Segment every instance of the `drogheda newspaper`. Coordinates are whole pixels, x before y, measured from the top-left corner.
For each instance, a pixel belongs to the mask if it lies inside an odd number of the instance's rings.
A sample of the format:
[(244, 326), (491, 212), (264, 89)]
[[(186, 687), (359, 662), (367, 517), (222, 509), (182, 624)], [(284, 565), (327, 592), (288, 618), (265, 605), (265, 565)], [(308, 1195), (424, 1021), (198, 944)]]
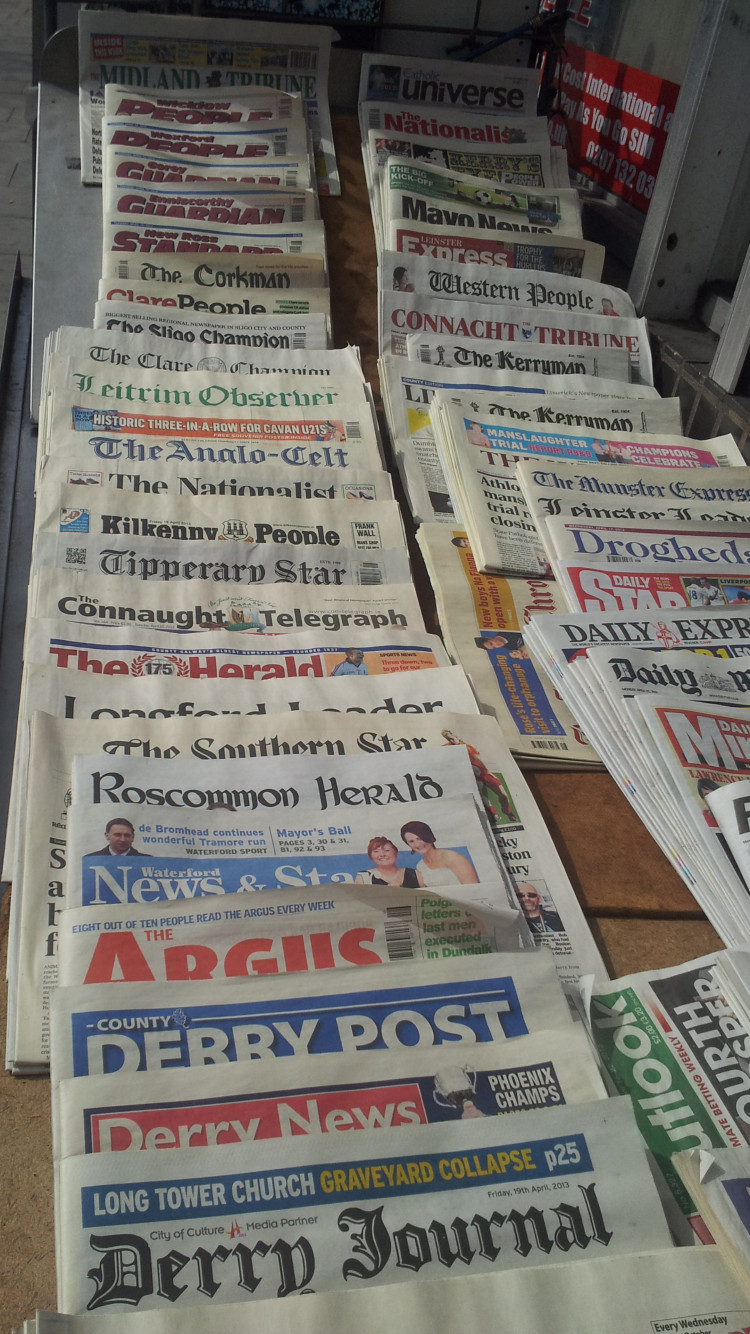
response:
[(273, 513), (267, 500), (253, 507), (229, 497), (174, 498), (90, 488), (84, 496), (78, 487), (43, 485), (38, 494), (33, 568), (46, 565), (135, 579), (192, 580), (235, 584), (300, 583), (305, 585), (394, 584), (412, 581), (399, 507), (394, 501), (363, 503), (345, 501), (319, 502), (278, 499)]
[[(314, 1065), (294, 1056), (281, 1063), (229, 1064), (185, 1071), (134, 1074), (126, 1093), (119, 1081), (97, 1076), (61, 1081), (56, 1090), (55, 1158), (91, 1153), (122, 1152), (254, 1142), (298, 1134), (331, 1134), (343, 1130), (374, 1130), (493, 1117), (596, 1100), (606, 1096), (587, 1035), (581, 1025), (518, 1037), (509, 1044), (481, 1043), (457, 1059), (425, 1049), (374, 1051), (317, 1057)], [(447, 902), (440, 907), (448, 914), (452, 906)], [(445, 928), (431, 926), (432, 935)]]
[(444, 337), (438, 334), (407, 334), (407, 356), (411, 359), (438, 366), (467, 368), (470, 372), (479, 369), (512, 371), (518, 373), (561, 376), (582, 374), (623, 382), (622, 394), (638, 398), (647, 396), (647, 386), (630, 384), (630, 365), (627, 350), (575, 348), (556, 346), (552, 349), (533, 340), (525, 344), (502, 340), (488, 344), (484, 339)]
[(709, 518), (697, 522), (673, 521), (668, 530), (653, 521), (590, 519), (584, 517), (552, 516), (545, 522), (551, 549), (557, 558), (563, 560), (580, 557), (591, 563), (605, 566), (626, 564), (638, 569), (656, 565), (679, 570), (685, 563), (715, 565), (721, 571), (728, 564), (745, 573), (750, 566), (750, 521), (740, 525)]
[(542, 579), (506, 579), (477, 572), (465, 532), (439, 524), (422, 524), (417, 535), (437, 597), (439, 619), (450, 655), (467, 673), (483, 708), (496, 714), (509, 747), (519, 761), (534, 759), (534, 766), (554, 760), (598, 765), (598, 758), (580, 728), (552, 688), (540, 676), (524, 642), (529, 622), (540, 612), (545, 622), (550, 612), (562, 610), (560, 593), (552, 582)]
[(715, 1148), (711, 1151), (690, 1150), (675, 1156), (675, 1166), (686, 1187), (698, 1201), (703, 1216), (717, 1245), (718, 1250), (737, 1284), (750, 1298), (750, 1277), (747, 1272), (750, 1259), (750, 1216), (748, 1212), (748, 1191), (750, 1187), (750, 1153), (746, 1147)]
[[(446, 1125), (391, 1130), (385, 1154), (378, 1138), (356, 1137), (356, 1160), (332, 1138), (299, 1136), (265, 1145), (263, 1169), (248, 1171), (234, 1146), (192, 1150), (189, 1165), (159, 1153), (92, 1155), (64, 1159), (60, 1164), (58, 1201), (60, 1212), (58, 1268), (60, 1307), (74, 1311), (140, 1306), (153, 1309), (176, 1301), (197, 1306), (251, 1297), (290, 1295), (312, 1285), (316, 1290), (414, 1281), (416, 1274), (447, 1278), (449, 1262), (459, 1256), (477, 1272), (555, 1260), (578, 1261), (593, 1242), (613, 1254), (669, 1245), (669, 1233), (627, 1100), (610, 1100), (517, 1115), (509, 1120), (481, 1118), (455, 1129)], [(248, 1238), (261, 1229), (274, 1229), (274, 1247), (236, 1243), (229, 1249), (242, 1264), (229, 1271), (206, 1251), (202, 1276), (186, 1280), (194, 1247), (185, 1234), (224, 1235), (235, 1225)], [(162, 1275), (158, 1287), (153, 1282), (154, 1268)]]
[(118, 1076), (169, 1069), (198, 1069), (227, 1063), (246, 1064), (258, 1059), (275, 1063), (293, 1056), (315, 1059), (325, 1054), (448, 1048), (460, 1058), (470, 1058), (477, 1043), (507, 1041), (546, 1029), (569, 1030), (573, 1023), (550, 956), (544, 951), (521, 951), (510, 954), (392, 964), (388, 966), (312, 973), (305, 978), (305, 997), (293, 975), (266, 976), (256, 989), (245, 980), (161, 984), (145, 988), (132, 984), (56, 988), (51, 999), (53, 1092), (61, 1080), (97, 1074), (122, 1082)]
[[(319, 1329), (355, 1328), (365, 1334), (376, 1334), (385, 1327), (403, 1325), (418, 1334), (429, 1334), (442, 1320), (451, 1328), (466, 1322), (477, 1328), (492, 1328), (498, 1334), (548, 1334), (553, 1325), (557, 1334), (600, 1334), (602, 1310), (607, 1312), (607, 1334), (652, 1334), (659, 1330), (686, 1328), (702, 1334), (738, 1334), (750, 1323), (750, 1308), (743, 1287), (737, 1286), (714, 1246), (700, 1250), (675, 1248), (633, 1255), (584, 1259), (572, 1267), (557, 1263), (495, 1274), (455, 1275), (450, 1283), (422, 1277), (418, 1284), (306, 1294), (306, 1320), (314, 1319)], [(246, 1317), (246, 1307), (231, 1302), (223, 1306), (137, 1312), (106, 1313), (109, 1334), (234, 1334)], [(101, 1324), (96, 1313), (73, 1316), (38, 1311), (28, 1334), (94, 1334)], [(288, 1306), (271, 1298), (260, 1307), (266, 1334), (288, 1334), (290, 1317)]]
[(449, 303), (433, 295), (394, 291), (383, 288), (380, 295), (381, 327), (381, 351), (405, 356), (407, 334), (437, 334), (447, 339), (468, 337), (484, 339), (491, 353), (493, 341), (520, 342), (532, 339), (546, 349), (561, 346), (627, 350), (630, 357), (632, 378), (637, 382), (653, 385), (652, 364), (645, 321), (631, 318), (608, 318), (602, 315), (560, 313), (554, 310), (504, 304), (498, 309), (488, 307), (487, 303), (466, 301)]
[(434, 256), (416, 255), (405, 259), (402, 253), (383, 251), (379, 257), (383, 287), (433, 296), (444, 300), (513, 305), (560, 312), (615, 316), (633, 318), (636, 313), (630, 297), (622, 289), (589, 280), (557, 273), (500, 273), (488, 269), (487, 265), (465, 262), (459, 265)]
[[(125, 86), (143, 102), (151, 92), (179, 94), (180, 89), (211, 89), (211, 97), (245, 89), (270, 89), (301, 95), (313, 138), (320, 192), (340, 194), (328, 105), (327, 86), (332, 29), (320, 26), (255, 23), (251, 34), (244, 23), (210, 18), (200, 19), (155, 15), (84, 11), (79, 16), (79, 67), (82, 181), (95, 184), (101, 177), (101, 122), (106, 84)], [(232, 110), (206, 124), (236, 123), (240, 113)], [(107, 107), (108, 113), (116, 107), (118, 116), (126, 114), (121, 101)], [(136, 107), (134, 116), (144, 115)], [(161, 122), (157, 111), (154, 123)]]
[(82, 466), (79, 452), (74, 448), (54, 452), (43, 459), (39, 483), (56, 487), (73, 485), (82, 490), (93, 487), (137, 493), (179, 497), (236, 496), (243, 499), (270, 498), (309, 501), (358, 501), (391, 500), (393, 496), (392, 479), (385, 471), (353, 464), (347, 473), (339, 469), (322, 465), (305, 471), (304, 479), (292, 477), (284, 466), (274, 462), (256, 466), (252, 481), (226, 475), (226, 467), (217, 461), (188, 464), (179, 472), (167, 474), (159, 460), (143, 460), (134, 465), (118, 451), (114, 458), (93, 458)]
[[(535, 71), (481, 63), (468, 63), (390, 54), (386, 56), (364, 52), (362, 59), (358, 100), (362, 105), (374, 101), (389, 108), (394, 104), (406, 104), (393, 109), (428, 117), (436, 114), (441, 121), (452, 122), (456, 111), (459, 125), (468, 110), (476, 120), (476, 138), (487, 131), (485, 121), (518, 124), (519, 138), (531, 122), (537, 129), (546, 123), (536, 118), (536, 104), (539, 76)], [(366, 139), (369, 119), (369, 106), (360, 105), (360, 122)], [(475, 137), (457, 133), (456, 138)]]
[(672, 969), (636, 974), (594, 987), (587, 995), (588, 1024), (600, 1059), (616, 1092), (630, 1095), (640, 1130), (673, 1194), (675, 1206), (669, 1220), (678, 1230), (680, 1215), (684, 1221), (679, 1239), (690, 1240), (691, 1230), (702, 1242), (710, 1239), (692, 1199), (684, 1188), (671, 1160), (678, 1151), (745, 1145), (750, 1137), (750, 1077), (747, 1066), (750, 1034), (728, 1006), (715, 973), (718, 955), (709, 955)]
[(98, 984), (123, 981), (148, 982), (209, 980), (214, 977), (262, 976), (388, 964), (413, 959), (437, 959), (514, 950), (519, 944), (518, 912), (499, 906), (490, 914), (481, 898), (477, 906), (470, 890), (455, 890), (450, 900), (412, 890), (328, 884), (322, 895), (318, 888), (268, 890), (262, 906), (239, 900), (231, 906), (184, 903), (177, 911), (173, 902), (133, 903), (67, 910), (60, 915), (59, 985)]

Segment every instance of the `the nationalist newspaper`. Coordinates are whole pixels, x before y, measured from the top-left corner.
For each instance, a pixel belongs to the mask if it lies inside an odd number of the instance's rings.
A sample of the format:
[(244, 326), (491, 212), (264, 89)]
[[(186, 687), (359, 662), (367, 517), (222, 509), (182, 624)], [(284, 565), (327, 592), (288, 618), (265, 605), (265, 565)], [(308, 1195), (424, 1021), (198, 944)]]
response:
[(79, 14), (79, 66), (82, 178), (85, 184), (101, 180), (101, 122), (106, 84), (111, 83), (135, 89), (140, 100), (146, 92), (203, 88), (215, 90), (271, 89), (301, 95), (313, 138), (320, 191), (338, 195), (340, 188), (334, 152), (327, 91), (332, 30), (328, 27), (255, 22), (251, 33), (244, 23), (218, 19), (85, 10)]
[(481, 338), (442, 336), (438, 334), (407, 334), (406, 342), (407, 356), (411, 359), (437, 366), (491, 369), (543, 375), (586, 375), (624, 382), (622, 392), (634, 397), (648, 397), (648, 386), (630, 384), (630, 365), (627, 350), (576, 348), (543, 345), (535, 340), (524, 343), (500, 340), (489, 344)]
[(380, 298), (380, 351), (406, 355), (406, 337), (410, 334), (437, 334), (446, 339), (469, 337), (484, 340), (490, 353), (494, 341), (523, 343), (529, 339), (544, 345), (627, 350), (630, 357), (632, 378), (639, 383), (653, 384), (652, 364), (645, 321), (631, 318), (557, 312), (553, 310), (504, 304), (499, 309), (489, 308), (487, 303), (467, 301), (449, 303), (433, 295), (394, 291), (382, 288)]
[(520, 942), (518, 911), (499, 906), (490, 913), (482, 899), (477, 903), (471, 889), (455, 889), (449, 898), (407, 889), (330, 884), (324, 888), (268, 890), (262, 905), (245, 899), (233, 900), (231, 908), (214, 899), (209, 903), (142, 902), (68, 909), (60, 915), (59, 986), (131, 981), (140, 983), (291, 974), (300, 975), (340, 967), (367, 967), (419, 959), (437, 959), (515, 950)]
[[(704, 1334), (737, 1334), (750, 1324), (750, 1307), (743, 1288), (736, 1284), (713, 1246), (700, 1251), (676, 1248), (610, 1258), (590, 1257), (572, 1266), (557, 1263), (495, 1274), (455, 1275), (450, 1283), (423, 1277), (420, 1283), (306, 1295), (306, 1315), (321, 1329), (355, 1328), (365, 1334), (376, 1334), (384, 1328), (401, 1324), (418, 1334), (428, 1334), (441, 1321), (451, 1328), (468, 1322), (473, 1328), (492, 1328), (498, 1334), (515, 1334), (521, 1328), (529, 1334), (548, 1334), (552, 1325), (557, 1334), (600, 1334), (602, 1314), (606, 1310), (608, 1334), (648, 1334), (682, 1327)], [(235, 1334), (247, 1314), (244, 1305), (230, 1303), (216, 1307), (107, 1314), (107, 1327), (111, 1334)], [(94, 1334), (100, 1319), (96, 1314), (73, 1316), (38, 1311), (29, 1334)], [(273, 1298), (260, 1308), (266, 1334), (289, 1334), (289, 1310)]]
[(728, 1006), (715, 973), (718, 955), (709, 955), (672, 969), (635, 974), (592, 989), (587, 996), (588, 1023), (600, 1058), (616, 1092), (630, 1095), (640, 1130), (674, 1196), (675, 1208), (669, 1218), (682, 1240), (710, 1240), (694, 1203), (682, 1184), (671, 1160), (677, 1151), (745, 1145), (750, 1138), (750, 1078), (747, 1065), (750, 1034)]
[(482, 1117), (505, 1117), (514, 1113), (596, 1100), (606, 1095), (587, 1034), (582, 1025), (518, 1037), (510, 1044), (478, 1043), (469, 1057), (416, 1049), (360, 1052), (318, 1057), (313, 1068), (304, 1058), (267, 1062), (135, 1075), (126, 1092), (119, 1081), (97, 1076), (62, 1081), (56, 1089), (55, 1159), (87, 1153), (134, 1152), (183, 1146), (187, 1137), (197, 1147), (255, 1142), (298, 1134), (333, 1134), (341, 1130), (386, 1130), (429, 1123), (452, 1123)]
[[(535, 134), (545, 123), (536, 117), (536, 102), (539, 80), (538, 72), (512, 67), (389, 54), (381, 55), (365, 53), (362, 60), (358, 98), (363, 138), (367, 138), (367, 129), (376, 124), (370, 113), (370, 102), (382, 103), (384, 107), (426, 118), (436, 116), (439, 120), (460, 125), (468, 112), (476, 123), (475, 132), (470, 135), (455, 130), (456, 137), (478, 139), (492, 133), (487, 124), (516, 125), (517, 142), (532, 124)], [(504, 132), (499, 141), (507, 141)]]
[(480, 573), (476, 568), (465, 532), (439, 524), (422, 524), (417, 535), (438, 600), (438, 612), (448, 650), (469, 676), (483, 708), (496, 714), (509, 747), (520, 762), (571, 764), (599, 765), (598, 758), (580, 728), (554, 691), (540, 676), (525, 644), (527, 625), (535, 616), (562, 611), (560, 594), (552, 582), (542, 579), (507, 579)]
[[(60, 1307), (72, 1311), (140, 1306), (154, 1310), (178, 1300), (193, 1305), (319, 1290), (415, 1281), (417, 1273), (446, 1279), (458, 1245), (476, 1273), (565, 1259), (568, 1264), (583, 1258), (592, 1241), (616, 1254), (669, 1245), (669, 1233), (627, 1100), (609, 1100), (522, 1114), (508, 1121), (481, 1117), (459, 1128), (438, 1125), (390, 1131), (385, 1154), (378, 1134), (359, 1134), (348, 1154), (330, 1137), (297, 1137), (264, 1146), (263, 1166), (249, 1171), (242, 1151), (232, 1146), (192, 1150), (189, 1161), (146, 1149), (137, 1159), (124, 1153), (64, 1159), (60, 1165), (58, 1203), (60, 1214), (58, 1269)], [(274, 1247), (237, 1242), (227, 1250), (243, 1263), (229, 1271), (234, 1279), (208, 1283), (186, 1267), (197, 1249), (185, 1234), (224, 1231), (235, 1224), (248, 1238), (273, 1228)], [(156, 1291), (151, 1276), (155, 1267), (164, 1277)], [(117, 1277), (128, 1266), (127, 1293)]]

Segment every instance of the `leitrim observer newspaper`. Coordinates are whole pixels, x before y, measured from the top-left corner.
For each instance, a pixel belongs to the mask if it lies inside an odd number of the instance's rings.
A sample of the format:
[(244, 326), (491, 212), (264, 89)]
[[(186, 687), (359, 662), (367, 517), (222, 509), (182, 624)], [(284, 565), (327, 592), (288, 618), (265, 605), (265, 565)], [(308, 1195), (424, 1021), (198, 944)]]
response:
[[(678, 396), (663, 396), (646, 322), (626, 292), (604, 277), (604, 248), (587, 237), (574, 168), (537, 109), (539, 69), (378, 51), (361, 59), (359, 92), (364, 186), (356, 200), (350, 151), (339, 174), (327, 89), (354, 60), (349, 24), (376, 5), (267, 5), (262, 22), (220, 12), (181, 16), (82, 9), (79, 18), (81, 188), (100, 190), (102, 245), (91, 246), (90, 314), (44, 333), (23, 667), (1, 874), (10, 884), (6, 1068), (51, 1078), (57, 1313), (38, 1312), (23, 1328), (84, 1334), (106, 1320), (113, 1334), (231, 1334), (248, 1323), (248, 1301), (268, 1332), (489, 1327), (501, 1334), (747, 1334), (750, 1160), (750, 718), (750, 492), (741, 448), (721, 427), (695, 439)], [(667, 858), (664, 871), (635, 847), (626, 908), (617, 885), (617, 852), (640, 821)], [(571, 792), (581, 833), (603, 823), (593, 874), (564, 842)], [(368, 200), (377, 265), (377, 322), (358, 238)], [(373, 331), (366, 358), (342, 336), (342, 299)], [(658, 961), (644, 943), (656, 917), (672, 918), (673, 954)], [(626, 931), (640, 972), (610, 976)], [(672, 877), (669, 901), (656, 903), (650, 870)], [(611, 76), (612, 110), (628, 95)]]

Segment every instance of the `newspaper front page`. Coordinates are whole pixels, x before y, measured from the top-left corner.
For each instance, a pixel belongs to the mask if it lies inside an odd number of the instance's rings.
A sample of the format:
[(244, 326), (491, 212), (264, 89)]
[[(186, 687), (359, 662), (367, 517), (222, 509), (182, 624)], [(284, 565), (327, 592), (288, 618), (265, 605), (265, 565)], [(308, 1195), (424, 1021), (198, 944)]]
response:
[[(747, 779), (740, 778), (706, 793), (706, 803), (724, 839), (749, 892), (750, 888), (750, 825), (747, 818), (750, 807), (750, 783)], [(750, 684), (744, 673), (733, 673), (729, 670), (728, 675), (732, 678), (737, 677), (738, 690), (744, 691)]]
[(604, 247), (576, 236), (568, 237), (500, 231), (492, 236), (454, 227), (402, 222), (391, 227), (389, 249), (407, 256), (428, 256), (460, 264), (468, 262), (503, 269), (530, 269), (564, 274), (596, 281), (601, 277), (604, 260)]
[[(366, 105), (360, 100), (360, 121), (363, 141), (367, 142), (370, 131), (377, 130), (386, 134), (414, 134), (437, 142), (439, 146), (483, 148), (509, 148), (533, 142), (547, 133), (545, 121), (534, 114), (520, 115), (508, 109), (487, 109), (490, 114), (482, 115), (449, 99), (442, 106), (439, 100), (429, 99), (410, 101), (397, 97), (391, 100), (390, 91), (370, 89), (371, 96), (366, 97)], [(467, 71), (457, 68), (456, 75), (465, 75)], [(498, 69), (494, 67), (493, 78), (498, 78)], [(512, 73), (506, 68), (505, 75)]]
[[(189, 1162), (147, 1150), (136, 1158), (118, 1153), (64, 1159), (60, 1166), (60, 1306), (73, 1311), (141, 1306), (153, 1310), (179, 1299), (196, 1307), (246, 1297), (287, 1296), (312, 1286), (323, 1291), (351, 1285), (414, 1282), (416, 1274), (447, 1278), (446, 1262), (460, 1253), (477, 1273), (561, 1258), (575, 1263), (594, 1241), (616, 1254), (669, 1245), (669, 1235), (627, 1100), (608, 1101), (520, 1114), (507, 1122), (489, 1117), (455, 1128), (437, 1125), (390, 1131), (385, 1155), (377, 1137), (356, 1136), (356, 1161), (327, 1136), (297, 1138), (265, 1145), (263, 1169), (249, 1171), (234, 1147), (192, 1150)], [(246, 1237), (273, 1227), (274, 1247), (236, 1243), (228, 1249), (245, 1262), (209, 1282), (190, 1275), (189, 1260), (196, 1247), (185, 1238), (195, 1231), (225, 1236), (236, 1223)], [(126, 1293), (116, 1274), (126, 1262), (130, 1267)], [(155, 1268), (165, 1276), (156, 1291), (151, 1276)], [(510, 1216), (495, 1207), (498, 1193), (504, 1205), (512, 1205)]]
[(674, 968), (637, 974), (594, 988), (585, 995), (589, 1026), (600, 1059), (615, 1091), (631, 1097), (639, 1128), (672, 1193), (675, 1204), (669, 1220), (683, 1242), (710, 1240), (695, 1204), (683, 1186), (671, 1157), (682, 1150), (745, 1145), (750, 1139), (750, 1077), (747, 1066), (750, 1034), (727, 1004), (715, 970), (719, 955), (709, 955)]
[(101, 122), (104, 109), (104, 90), (108, 83), (136, 89), (139, 100), (147, 93), (201, 88), (226, 91), (260, 88), (301, 95), (314, 143), (320, 192), (340, 194), (327, 95), (329, 59), (333, 30), (328, 27), (256, 22), (250, 35), (244, 23), (215, 19), (83, 10), (79, 16), (79, 65), (82, 180), (87, 185), (101, 180), (102, 160)]
[(327, 287), (327, 277), (323, 256), (312, 254), (290, 256), (252, 255), (237, 255), (228, 260), (213, 256), (192, 257), (188, 254), (179, 255), (165, 262), (131, 257), (125, 255), (115, 256), (109, 253), (101, 276), (122, 281), (146, 281), (176, 287), (184, 285), (205, 288), (209, 290), (253, 291), (279, 290), (288, 292), (300, 288)]
[(99, 283), (98, 298), (108, 303), (116, 303), (160, 309), (203, 312), (206, 308), (219, 315), (241, 313), (246, 310), (253, 315), (286, 316), (306, 316), (312, 313), (322, 313), (330, 318), (330, 293), (328, 288), (306, 289), (300, 288), (290, 293), (253, 293), (251, 300), (233, 295), (217, 297), (213, 294), (208, 297), (201, 288), (184, 286), (172, 291), (163, 284), (154, 284), (149, 281), (123, 283), (120, 279), (102, 278)]
[(299, 154), (294, 156), (289, 153), (239, 165), (215, 163), (204, 158), (195, 164), (182, 160), (179, 153), (161, 152), (151, 153), (138, 148), (119, 147), (116, 141), (121, 130), (114, 129), (113, 141), (104, 150), (104, 187), (111, 179), (128, 180), (136, 184), (161, 188), (170, 186), (188, 189), (191, 184), (205, 184), (212, 181), (217, 189), (226, 189), (236, 183), (260, 188), (305, 189), (310, 188), (314, 179), (312, 165)]
[(675, 1165), (686, 1187), (700, 1203), (701, 1212), (717, 1244), (717, 1248), (734, 1279), (750, 1298), (750, 1277), (747, 1270), (750, 1260), (750, 1214), (748, 1210), (748, 1195), (750, 1188), (750, 1154), (747, 1147), (715, 1148), (710, 1152), (688, 1151), (676, 1156)]
[[(385, 56), (365, 52), (362, 59), (358, 97), (363, 138), (367, 138), (367, 129), (372, 123), (369, 104), (372, 100), (389, 109), (395, 104), (394, 111), (405, 111), (426, 118), (436, 115), (440, 121), (451, 122), (456, 111), (456, 124), (462, 124), (468, 111), (476, 122), (476, 132), (469, 136), (473, 139), (489, 132), (486, 123), (517, 126), (516, 134), (519, 138), (531, 123), (537, 132), (546, 124), (535, 115), (539, 76), (535, 71), (481, 63), (469, 63), (389, 54)], [(469, 137), (457, 132), (456, 138)]]
[(444, 337), (438, 334), (408, 334), (406, 340), (407, 356), (411, 359), (438, 366), (507, 371), (539, 375), (585, 375), (623, 382), (622, 393), (635, 398), (655, 396), (655, 391), (646, 386), (630, 384), (630, 362), (627, 350), (574, 348), (554, 346), (554, 350), (531, 339), (525, 344), (501, 340), (488, 345), (483, 339)]
[[(221, 349), (231, 349), (230, 357), (245, 357), (268, 351), (326, 350), (329, 346), (329, 328), (325, 315), (313, 315), (302, 317), (221, 317), (204, 314), (200, 317), (174, 311), (149, 314), (145, 311), (133, 312), (123, 309), (120, 304), (95, 302), (93, 325), (96, 330), (109, 330), (124, 334), (144, 334), (165, 340), (160, 347), (173, 347), (177, 356), (197, 356), (198, 365), (208, 355), (211, 359), (207, 368), (213, 365), (213, 356), (218, 348), (219, 360), (223, 360)], [(241, 363), (233, 369), (242, 371)]]

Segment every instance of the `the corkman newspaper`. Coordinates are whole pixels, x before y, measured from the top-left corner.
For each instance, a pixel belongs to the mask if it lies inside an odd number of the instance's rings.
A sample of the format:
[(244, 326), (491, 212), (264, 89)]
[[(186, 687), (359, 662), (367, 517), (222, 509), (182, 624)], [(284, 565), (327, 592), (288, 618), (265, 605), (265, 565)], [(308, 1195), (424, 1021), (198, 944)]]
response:
[(674, 1167), (671, 1155), (684, 1150), (746, 1145), (750, 1136), (750, 1075), (747, 1062), (750, 1034), (727, 1004), (715, 973), (718, 956), (709, 955), (672, 969), (636, 974), (594, 988), (587, 995), (588, 1021), (598, 1054), (616, 1092), (630, 1095), (641, 1133), (671, 1190), (676, 1205), (669, 1218), (674, 1228), (682, 1218), (681, 1240), (710, 1240), (699, 1214)]
[[(514, 1334), (521, 1328), (529, 1334), (548, 1334), (552, 1322), (557, 1334), (600, 1334), (602, 1310), (607, 1312), (608, 1334), (649, 1334), (675, 1326), (705, 1334), (737, 1334), (750, 1322), (750, 1309), (743, 1288), (735, 1283), (713, 1246), (700, 1251), (676, 1248), (607, 1259), (594, 1256), (572, 1266), (557, 1264), (505, 1271), (500, 1275), (456, 1275), (449, 1284), (428, 1277), (414, 1284), (306, 1295), (307, 1319), (314, 1315), (319, 1328), (356, 1328), (364, 1334), (376, 1334), (385, 1327), (402, 1323), (417, 1334), (427, 1334), (442, 1319), (452, 1328), (466, 1321), (475, 1327), (492, 1327), (499, 1334)], [(107, 1328), (114, 1334), (234, 1334), (245, 1317), (245, 1307), (232, 1303), (220, 1307), (137, 1313), (107, 1313)], [(28, 1334), (95, 1334), (97, 1314), (70, 1316), (39, 1311)], [(267, 1334), (290, 1334), (289, 1306), (272, 1299), (259, 1308)]]
[(250, 35), (245, 24), (231, 21), (83, 10), (79, 16), (79, 65), (82, 181), (91, 184), (101, 180), (101, 120), (104, 109), (104, 89), (110, 83), (134, 89), (143, 101), (146, 90), (159, 92), (203, 88), (227, 92), (269, 88), (302, 96), (314, 144), (320, 192), (340, 194), (328, 104), (328, 68), (333, 30), (327, 27), (255, 23)]
[(554, 583), (547, 580), (504, 579), (478, 572), (465, 533), (442, 524), (422, 524), (417, 535), (438, 599), (438, 613), (450, 655), (468, 674), (483, 708), (496, 714), (509, 747), (519, 761), (550, 762), (567, 767), (581, 763), (598, 766), (599, 761), (582, 730), (554, 691), (538, 672), (524, 641), (527, 625), (539, 613), (560, 612), (562, 599)]
[[(328, 285), (323, 257), (312, 254), (278, 257), (263, 255), (236, 255), (230, 259), (216, 256), (182, 254), (165, 261), (134, 258), (126, 255), (116, 257), (109, 253), (102, 276), (123, 281), (146, 281), (172, 287), (191, 286), (205, 289), (208, 294), (227, 291), (247, 292), (274, 290), (292, 292), (299, 288), (319, 288)], [(346, 348), (337, 350), (347, 356)]]
[[(249, 1172), (233, 1147), (193, 1150), (189, 1165), (159, 1153), (95, 1155), (61, 1161), (59, 1184), (60, 1231), (59, 1294), (61, 1308), (74, 1311), (140, 1306), (150, 1310), (178, 1300), (198, 1306), (245, 1296), (288, 1295), (311, 1286), (319, 1290), (414, 1281), (416, 1257), (421, 1276), (447, 1277), (446, 1262), (456, 1254), (447, 1229), (464, 1238), (465, 1259), (477, 1273), (564, 1258), (569, 1264), (586, 1255), (581, 1242), (600, 1244), (611, 1254), (670, 1245), (663, 1213), (627, 1101), (610, 1100), (498, 1119), (479, 1119), (460, 1127), (434, 1126), (390, 1131), (385, 1154), (378, 1135), (356, 1138), (357, 1154), (342, 1153), (335, 1139), (299, 1137), (265, 1146), (263, 1170)], [(231, 1249), (244, 1263), (229, 1282), (184, 1282), (193, 1245), (185, 1239), (193, 1230), (224, 1234), (235, 1224), (245, 1237), (273, 1227), (274, 1252), (238, 1242)], [(152, 1275), (158, 1263), (171, 1277), (155, 1292)], [(513, 1211), (497, 1215), (497, 1196)], [(414, 1235), (432, 1237), (416, 1252)], [(126, 1293), (121, 1276), (125, 1264), (129, 1270)]]

